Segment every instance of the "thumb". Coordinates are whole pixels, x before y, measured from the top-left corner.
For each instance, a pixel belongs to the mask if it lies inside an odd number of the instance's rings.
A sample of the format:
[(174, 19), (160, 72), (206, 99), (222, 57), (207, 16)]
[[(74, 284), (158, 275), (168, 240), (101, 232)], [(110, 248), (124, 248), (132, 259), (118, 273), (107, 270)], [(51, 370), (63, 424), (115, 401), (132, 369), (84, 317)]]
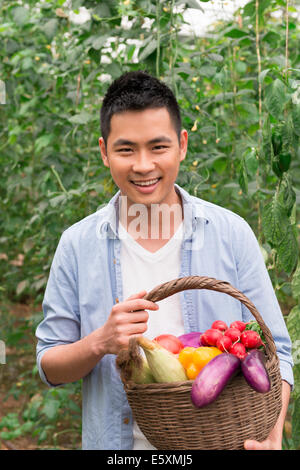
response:
[(255, 440), (246, 440), (244, 444), (244, 448), (247, 450), (259, 450), (263, 448), (263, 444)]
[(148, 291), (145, 290), (141, 291), (132, 295), (125, 300), (130, 300), (142, 298), (148, 293), (146, 292)]

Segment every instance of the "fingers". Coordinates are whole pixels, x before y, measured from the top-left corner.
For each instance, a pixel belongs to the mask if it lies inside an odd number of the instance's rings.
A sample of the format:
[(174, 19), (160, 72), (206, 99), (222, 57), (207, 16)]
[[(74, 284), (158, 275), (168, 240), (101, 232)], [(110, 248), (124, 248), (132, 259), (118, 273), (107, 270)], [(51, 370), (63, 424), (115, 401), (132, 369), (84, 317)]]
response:
[(266, 441), (261, 442), (254, 440), (246, 440), (244, 444), (245, 451), (246, 450), (268, 450), (272, 449), (272, 446), (269, 440), (264, 440)]
[(141, 298), (134, 298), (136, 299), (127, 300), (123, 302), (114, 305), (113, 309), (116, 313), (119, 312), (131, 312), (143, 310), (158, 310), (159, 306), (155, 303)]
[(244, 448), (247, 450), (255, 450), (256, 448), (256, 444), (258, 444), (258, 442), (253, 440), (246, 440), (244, 444)]
[(144, 291), (140, 291), (139, 293), (134, 294), (127, 298), (129, 299), (126, 300), (130, 300), (139, 298), (143, 298), (147, 293), (147, 291), (146, 290), (142, 290)]

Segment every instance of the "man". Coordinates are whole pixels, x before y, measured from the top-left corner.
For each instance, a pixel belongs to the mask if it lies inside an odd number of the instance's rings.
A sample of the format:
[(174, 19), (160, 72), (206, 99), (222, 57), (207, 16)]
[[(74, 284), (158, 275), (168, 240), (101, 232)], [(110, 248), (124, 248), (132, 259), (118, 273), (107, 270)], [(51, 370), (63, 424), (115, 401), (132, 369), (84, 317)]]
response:
[(37, 360), (41, 377), (50, 387), (83, 379), (83, 449), (142, 449), (153, 448), (144, 437), (133, 419), (115, 363), (116, 354), (128, 345), (129, 337), (143, 335), (151, 338), (164, 333), (179, 335), (189, 331), (203, 331), (219, 318), (230, 324), (235, 320), (249, 321), (253, 319), (245, 307), (232, 297), (216, 292), (191, 290), (175, 295), (156, 304), (143, 299), (146, 292), (165, 281), (188, 275), (205, 275), (230, 282), (252, 300), (272, 332), (277, 348), (283, 382), (283, 408), (277, 423), (266, 442), (247, 441), (245, 449), (280, 449), (283, 426), (293, 379), (290, 341), (281, 312), (256, 239), (248, 224), (240, 217), (230, 211), (192, 196), (175, 184), (180, 163), (186, 157), (188, 134), (181, 127), (180, 111), (174, 95), (165, 84), (143, 72), (132, 72), (122, 76), (111, 85), (104, 99), (101, 111), (101, 124), (102, 136), (99, 141), (103, 164), (109, 168), (113, 179), (120, 190), (105, 207), (75, 224), (63, 233), (53, 261), (43, 304), (45, 318), (38, 328)]

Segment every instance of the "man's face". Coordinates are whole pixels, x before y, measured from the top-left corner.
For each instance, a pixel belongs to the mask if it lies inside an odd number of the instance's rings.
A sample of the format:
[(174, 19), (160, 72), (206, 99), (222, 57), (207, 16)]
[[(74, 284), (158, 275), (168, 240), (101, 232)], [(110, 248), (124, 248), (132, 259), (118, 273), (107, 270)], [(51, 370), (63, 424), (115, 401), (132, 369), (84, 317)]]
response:
[(129, 111), (112, 115), (111, 128), (106, 148), (102, 137), (99, 141), (102, 158), (105, 166), (109, 167), (113, 179), (123, 195), (128, 197), (128, 205), (135, 203), (145, 205), (166, 203), (170, 205), (179, 202), (174, 187), (179, 169), (180, 162), (185, 158), (187, 147), (187, 133), (184, 129), (181, 133), (180, 143), (169, 113), (165, 107), (140, 111)]

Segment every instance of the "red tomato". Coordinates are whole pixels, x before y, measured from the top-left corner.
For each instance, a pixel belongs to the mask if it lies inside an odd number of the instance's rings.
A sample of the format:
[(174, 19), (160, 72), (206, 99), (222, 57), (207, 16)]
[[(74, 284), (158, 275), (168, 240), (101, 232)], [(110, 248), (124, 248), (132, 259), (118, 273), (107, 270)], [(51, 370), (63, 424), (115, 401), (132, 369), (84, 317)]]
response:
[(211, 328), (211, 329), (206, 330), (201, 336), (200, 338), (201, 342), (204, 346), (216, 346), (217, 341), (218, 339), (223, 337), (223, 334), (219, 330)]
[(245, 322), (239, 321), (234, 321), (234, 322), (230, 324), (230, 328), (235, 328), (241, 331), (242, 333), (245, 330), (246, 324)]
[(181, 342), (176, 336), (168, 334), (161, 334), (153, 339), (163, 347), (174, 354), (178, 354), (183, 348), (183, 344)]
[(229, 353), (236, 355), (240, 360), (242, 360), (246, 357), (247, 353), (245, 347), (242, 343), (238, 342), (238, 343), (233, 344), (229, 351)]
[(227, 336), (223, 335), (220, 339), (217, 340), (216, 345), (217, 348), (224, 352), (229, 352), (230, 349), (232, 345), (232, 341), (229, 336)]
[(241, 341), (244, 345), (245, 347), (250, 349), (255, 348), (257, 348), (263, 344), (260, 335), (256, 331), (250, 330), (246, 330), (248, 331), (244, 331), (241, 335)]
[(222, 332), (226, 331), (228, 328), (227, 324), (223, 321), (219, 320), (215, 321), (214, 321), (211, 326), (212, 329), (216, 329), (221, 331)]
[(236, 328), (229, 328), (225, 331), (224, 335), (227, 336), (229, 336), (233, 343), (239, 341), (241, 335), (241, 331)]

